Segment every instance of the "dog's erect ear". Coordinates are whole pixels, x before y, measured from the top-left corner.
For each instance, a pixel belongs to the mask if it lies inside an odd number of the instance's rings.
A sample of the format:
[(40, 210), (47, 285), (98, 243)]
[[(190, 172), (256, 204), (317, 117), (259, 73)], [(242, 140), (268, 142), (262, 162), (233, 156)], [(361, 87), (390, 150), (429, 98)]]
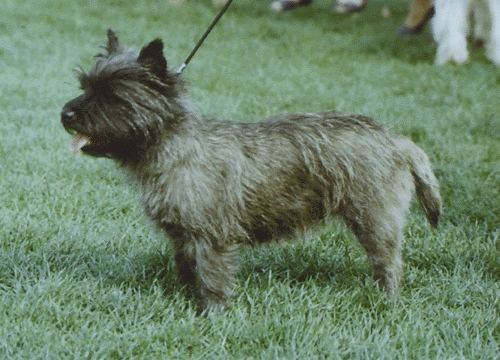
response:
[(118, 55), (124, 52), (125, 51), (125, 47), (119, 41), (113, 29), (109, 28), (107, 32), (108, 44), (106, 47), (108, 55), (108, 56), (113, 55)]
[(163, 43), (161, 39), (155, 39), (141, 49), (140, 53), (138, 57), (137, 61), (148, 67), (161, 79), (165, 77), (167, 69), (167, 62), (163, 54)]

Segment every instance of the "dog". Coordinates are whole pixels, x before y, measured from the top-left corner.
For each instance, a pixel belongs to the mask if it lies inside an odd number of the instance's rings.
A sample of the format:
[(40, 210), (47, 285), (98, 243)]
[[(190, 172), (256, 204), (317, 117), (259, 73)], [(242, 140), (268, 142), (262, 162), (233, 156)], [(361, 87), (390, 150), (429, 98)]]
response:
[(435, 16), (432, 27), (434, 39), (438, 45), (435, 60), (435, 64), (442, 65), (449, 62), (454, 62), (458, 64), (464, 63), (468, 60), (469, 54), (467, 48), (467, 36), (469, 33), (469, 18), (472, 14), (475, 21), (474, 32), (473, 36), (477, 44), (484, 44), (486, 56), (490, 61), (497, 65), (500, 65), (500, 1), (496, 0), (435, 0)]
[(337, 216), (344, 220), (364, 248), (373, 265), (375, 278), (380, 281), (389, 298), (394, 296), (401, 282), (403, 267), (401, 251), (403, 223), (415, 188), (430, 224), (436, 228), (441, 212), (441, 201), (438, 183), (426, 154), (408, 138), (393, 135), (369, 117), (330, 111), (311, 113), (282, 114), (260, 122), (239, 122), (216, 119), (197, 113), (187, 96), (187, 88), (180, 74), (168, 69), (161, 39), (155, 39), (139, 51), (126, 49), (118, 40), (113, 30), (109, 28), (107, 50), (88, 73), (80, 69), (79, 79), (83, 94), (65, 104), (61, 112), (61, 120), (65, 129), (72, 134), (68, 150), (93, 156), (113, 158), (136, 179), (142, 188), (142, 199), (147, 213), (173, 242), (176, 266), (181, 283), (198, 290), (200, 312), (227, 309), (237, 270), (237, 252), (243, 244), (255, 245), (277, 239), (297, 238), (313, 225)]

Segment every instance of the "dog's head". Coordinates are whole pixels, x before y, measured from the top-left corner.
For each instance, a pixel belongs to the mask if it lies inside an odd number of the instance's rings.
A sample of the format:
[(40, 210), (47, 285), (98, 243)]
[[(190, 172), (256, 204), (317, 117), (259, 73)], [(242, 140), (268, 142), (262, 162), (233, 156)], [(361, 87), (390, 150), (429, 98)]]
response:
[(97, 54), (98, 60), (89, 72), (79, 70), (79, 79), (83, 94), (66, 103), (61, 112), (61, 120), (65, 129), (73, 135), (69, 145), (69, 150), (76, 154), (79, 150), (93, 156), (104, 156), (124, 160), (140, 157), (142, 152), (157, 141), (162, 133), (175, 125), (176, 120), (174, 115), (180, 93), (184, 89), (183, 84), (178, 75), (168, 70), (166, 60), (163, 54), (163, 42), (157, 38), (142, 48), (140, 52), (126, 49), (118, 40), (113, 30), (109, 29), (107, 35), (108, 41), (106, 54)]

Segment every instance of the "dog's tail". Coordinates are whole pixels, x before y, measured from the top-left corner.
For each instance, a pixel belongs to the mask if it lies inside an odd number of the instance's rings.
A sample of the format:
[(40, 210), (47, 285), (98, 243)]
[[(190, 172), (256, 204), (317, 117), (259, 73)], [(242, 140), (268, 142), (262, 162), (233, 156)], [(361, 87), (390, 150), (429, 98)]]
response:
[(410, 166), (410, 170), (414, 180), (417, 196), (424, 209), (427, 218), (432, 227), (436, 228), (441, 214), (442, 206), (442, 202), (439, 189), (439, 184), (431, 168), (430, 162), (425, 152), (412, 142), (410, 139), (402, 137), (397, 137), (397, 143), (399, 144), (401, 151), (405, 156)]

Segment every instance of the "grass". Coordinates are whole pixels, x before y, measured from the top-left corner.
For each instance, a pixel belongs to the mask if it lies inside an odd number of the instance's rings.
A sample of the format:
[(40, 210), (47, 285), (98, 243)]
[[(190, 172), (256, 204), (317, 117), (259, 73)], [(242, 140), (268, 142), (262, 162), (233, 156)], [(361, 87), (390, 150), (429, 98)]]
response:
[[(32, 3), (3, 0), (0, 24), (0, 64), (2, 71), (0, 100), (0, 358), (7, 359), (232, 359), (318, 359), (335, 358), (424, 359), (499, 359), (500, 349), (500, 146), (500, 72), (478, 51), (471, 51), (471, 62), (463, 66), (436, 67), (432, 63), (435, 50), (429, 30), (419, 37), (396, 38), (393, 34), (406, 15), (406, 5), (397, 0), (371, 0), (366, 10), (357, 16), (340, 16), (329, 11), (334, 2), (317, 0), (310, 7), (283, 14), (271, 14), (266, 1), (236, 0), (184, 72), (197, 108), (214, 116), (253, 121), (281, 112), (334, 109), (370, 115), (418, 143), (430, 156), (443, 189), (444, 215), (439, 230), (431, 231), (419, 207), (415, 203), (406, 228), (405, 279), (396, 307), (391, 307), (371, 279), (371, 269), (361, 249), (342, 225), (326, 228), (304, 243), (276, 244), (244, 251), (231, 311), (206, 318), (196, 317), (194, 302), (176, 285), (170, 243), (143, 216), (136, 187), (108, 160), (70, 155), (65, 149), (69, 138), (58, 121), (61, 105), (79, 93), (72, 69), (79, 65), (89, 67), (108, 26), (113, 26), (124, 43), (140, 46), (158, 36), (164, 39), (170, 67), (180, 65), (217, 12), (208, 1), (191, 1), (177, 8), (164, 1), (110, 1), (74, 2), (47, 0)], [(393, 16), (381, 19), (380, 8), (387, 3)]]

